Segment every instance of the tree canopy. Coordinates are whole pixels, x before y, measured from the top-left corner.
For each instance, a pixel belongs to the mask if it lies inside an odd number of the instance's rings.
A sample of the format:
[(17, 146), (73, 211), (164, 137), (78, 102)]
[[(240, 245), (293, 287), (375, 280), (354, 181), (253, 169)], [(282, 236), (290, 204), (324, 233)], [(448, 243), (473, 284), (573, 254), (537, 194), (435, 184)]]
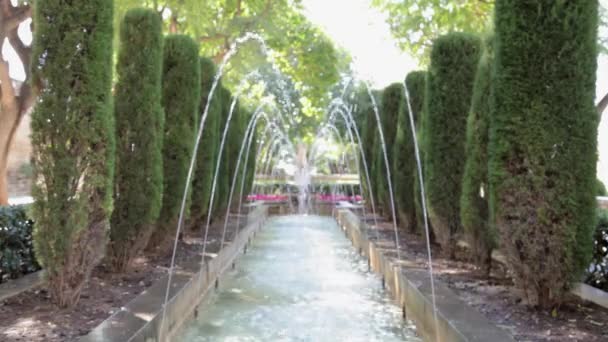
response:
[[(195, 38), (201, 45), (201, 54), (210, 57), (219, 64), (237, 39), (249, 32), (254, 32), (262, 37), (270, 51), (270, 59), (263, 55), (258, 43), (246, 43), (239, 48), (240, 53), (233, 56), (225, 71), (223, 84), (233, 89), (243, 81), (245, 75), (255, 70), (259, 71), (269, 89), (276, 98), (288, 98), (291, 105), (279, 102), (287, 116), (286, 120), (292, 133), (298, 132), (304, 137), (314, 135), (314, 129), (330, 99), (330, 91), (339, 80), (342, 73), (348, 72), (350, 61), (349, 55), (335, 46), (331, 40), (318, 28), (313, 25), (306, 17), (300, 0), (213, 0), (209, 1), (191, 0), (124, 0), (115, 2), (117, 22), (129, 8), (145, 6), (153, 8), (162, 16), (165, 32), (187, 34)], [(253, 90), (260, 84), (259, 80), (245, 81), (245, 90)], [(281, 75), (267, 62), (272, 59)], [(260, 93), (255, 91), (245, 91), (249, 94)], [(247, 99), (242, 100), (247, 105)]]
[[(402, 49), (411, 53), (426, 64), (428, 59), (433, 40), (439, 36), (451, 31), (480, 32), (491, 25), (495, 0), (471, 0), (449, 1), (427, 0), (408, 1), (396, 0), (372, 0), (372, 5), (378, 8), (385, 13), (393, 35)], [(608, 36), (599, 36), (600, 51), (604, 53), (608, 52)], [(608, 16), (606, 9), (600, 5), (601, 26), (606, 27)]]

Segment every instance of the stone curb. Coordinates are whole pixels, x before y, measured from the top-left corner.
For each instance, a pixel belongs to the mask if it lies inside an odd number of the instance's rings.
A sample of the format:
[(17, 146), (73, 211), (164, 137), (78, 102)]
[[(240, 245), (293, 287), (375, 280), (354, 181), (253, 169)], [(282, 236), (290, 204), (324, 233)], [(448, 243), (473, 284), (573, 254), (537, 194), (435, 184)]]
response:
[(137, 341), (145, 342), (162, 341), (171, 341), (180, 330), (184, 323), (191, 319), (198, 306), (218, 283), (221, 276), (229, 268), (259, 230), (267, 217), (267, 206), (257, 206), (250, 215), (250, 221), (247, 225), (237, 236), (233, 242), (225, 246), (212, 260), (208, 261), (206, 268), (199, 268), (200, 263), (195, 262), (176, 271), (173, 276), (163, 329), (161, 330), (162, 309), (168, 280), (168, 276), (163, 277), (122, 308), (78, 341), (83, 342), (102, 342)]
[(435, 280), (435, 288), (437, 312), (437, 323), (434, 318), (431, 295), (430, 278), (427, 270), (403, 260), (398, 267), (387, 254), (391, 251), (382, 248), (375, 242), (368, 240), (366, 234), (362, 230), (362, 222), (349, 210), (338, 210), (333, 213), (339, 225), (345, 232), (359, 251), (368, 258), (371, 269), (383, 277), (383, 282), (397, 304), (402, 307), (404, 316), (412, 320), (416, 324), (417, 332), (426, 341), (450, 342), (454, 341), (463, 342), (510, 342), (514, 341), (513, 337), (503, 330), (489, 322), (485, 317), (462, 301), (453, 291), (439, 281)]

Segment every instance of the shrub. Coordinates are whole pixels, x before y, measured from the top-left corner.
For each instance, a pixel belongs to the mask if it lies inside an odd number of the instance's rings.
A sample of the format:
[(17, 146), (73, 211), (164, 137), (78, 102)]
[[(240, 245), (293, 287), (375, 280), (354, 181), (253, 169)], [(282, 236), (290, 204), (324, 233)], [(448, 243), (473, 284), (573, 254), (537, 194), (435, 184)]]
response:
[(245, 180), (244, 191), (243, 195), (246, 196), (251, 193), (253, 186), (255, 178), (255, 171), (257, 159), (256, 153), (257, 149), (257, 132), (254, 127), (253, 136), (251, 142), (248, 159), (246, 163), (247, 163), (247, 168)]
[(485, 38), (484, 51), (479, 63), (475, 80), (471, 108), (468, 116), (465, 152), (466, 161), (465, 163), (462, 184), (462, 192), (460, 200), (460, 212), (465, 238), (470, 245), (473, 261), (480, 266), (485, 274), (489, 276), (491, 265), (491, 254), (496, 245), (497, 236), (489, 220), (488, 187), (488, 159), (487, 152), (489, 136), (489, 123), (491, 107), (493, 54), (493, 35)]
[[(421, 163), (424, 161), (423, 145), (421, 139), (420, 129), (423, 116), (424, 103), (426, 83), (426, 71), (413, 71), (408, 74), (405, 81), (408, 91), (411, 106), (414, 118), (415, 124)], [(416, 223), (416, 229), (424, 229), (424, 214), (422, 209), (420, 185), (419, 175), (417, 169), (414, 170), (414, 179), (413, 192)], [(413, 167), (417, 168), (416, 163)]]
[[(361, 90), (357, 96), (357, 111), (361, 113), (359, 115), (361, 124), (357, 123), (361, 140), (362, 147), (370, 178), (370, 182), (373, 188), (374, 186), (374, 177), (373, 168), (375, 160), (375, 152), (374, 148), (375, 142), (376, 122), (371, 101), (366, 90)], [(371, 205), (367, 180), (364, 181), (363, 188), (366, 198), (366, 204)], [(361, 169), (364, 172), (365, 165), (360, 157)], [(372, 191), (376, 197), (376, 193), (372, 190)]]
[(481, 46), (479, 38), (473, 35), (462, 33), (452, 33), (439, 37), (433, 44), (430, 64), (427, 77), (427, 86), (425, 102), (425, 114), (423, 124), (423, 136), (425, 156), (425, 185), (427, 192), (429, 213), (436, 239), (448, 256), (453, 257), (457, 236), (461, 232), (460, 209), (461, 184), (464, 167), (464, 151), (467, 115), (470, 107), (475, 73), (478, 64)]
[(426, 83), (426, 71), (413, 71), (406, 76), (405, 83), (407, 87), (410, 103), (412, 110), (416, 127), (418, 130), (420, 120), (422, 116), (421, 114), (424, 108), (424, 103)]
[(594, 237), (594, 242), (592, 262), (585, 279), (585, 283), (608, 292), (608, 210), (602, 209), (598, 209), (598, 222)]
[[(219, 140), (221, 137), (218, 127), (222, 107), (220, 89), (217, 87), (209, 105), (209, 109), (198, 151), (196, 172), (192, 184), (192, 203), (190, 209), (191, 227), (201, 226), (208, 212), (211, 189), (215, 167), (217, 151), (219, 148)], [(200, 59), (201, 69), (201, 100), (199, 110), (199, 115), (203, 114), (208, 102), (208, 97), (217, 72), (215, 65), (211, 59), (204, 57)]]
[[(391, 173), (391, 180), (394, 184), (394, 163), (393, 152), (397, 131), (397, 124), (399, 117), (399, 112), (403, 106), (404, 96), (403, 85), (400, 83), (395, 83), (385, 88), (382, 93), (381, 103), (378, 105), (387, 156)], [(377, 158), (377, 171), (376, 175), (377, 179), (376, 189), (380, 205), (389, 213), (391, 212), (391, 205), (386, 166), (382, 144), (382, 140), (378, 134), (376, 142), (376, 150), (379, 154)]]
[[(235, 172), (240, 170), (236, 170), (240, 148), (243, 141), (245, 128), (243, 127), (246, 123), (246, 110), (241, 106), (239, 101), (237, 101), (229, 126), (226, 148), (227, 155), (226, 160), (228, 168), (227, 179), (228, 177), (228, 184), (226, 198), (226, 205), (228, 205), (230, 191), (233, 186), (233, 179)], [(243, 168), (243, 162), (241, 161), (239, 168)]]
[(546, 309), (562, 302), (564, 293), (588, 265), (592, 248), (592, 232), (595, 226), (597, 138), (598, 114), (594, 106), (597, 44), (598, 2), (593, 0), (539, 2), (533, 5), (513, 0), (497, 0), (496, 5), (496, 52), (494, 94), (489, 151), (489, 165), (491, 213), (501, 237), (501, 247), (505, 252), (516, 283), (530, 303)]
[(34, 222), (29, 219), (23, 206), (11, 206), (13, 207), (0, 206), (0, 284), (6, 279), (14, 279), (26, 274), (34, 272), (41, 268), (37, 261), (34, 254), (34, 246), (32, 237)]
[[(162, 104), (165, 111), (165, 120), (163, 152), (163, 195), (161, 209), (157, 227), (148, 244), (152, 248), (157, 248), (164, 253), (170, 246), (178, 219), (185, 188), (189, 168), (191, 161), (198, 120), (198, 111), (200, 102), (201, 84), (200, 62), (198, 54), (198, 46), (190, 36), (180, 35), (172, 35), (165, 38), (162, 83)], [(191, 191), (186, 201), (189, 203)]]
[(386, 146), (393, 151), (392, 153), (392, 174), (394, 182), (394, 198), (400, 224), (411, 231), (415, 231), (416, 225), (414, 198), (414, 176), (416, 169), (416, 161), (412, 133), (409, 116), (409, 111), (406, 103), (403, 84), (398, 83), (391, 86), (394, 89), (394, 93), (390, 100), (383, 101), (383, 109), (390, 110), (386, 107), (391, 107), (398, 114), (396, 135), (392, 146)]
[[(218, 140), (218, 147), (216, 150), (217, 158), (221, 159), (219, 172), (217, 176), (217, 180), (213, 210), (214, 215), (220, 216), (224, 214), (225, 212), (228, 199), (228, 194), (230, 183), (229, 174), (229, 164), (228, 160), (229, 156), (229, 150), (228, 146), (229, 142), (229, 136), (226, 136), (226, 141), (221, 156), (219, 149), (232, 102), (232, 93), (227, 89), (221, 86), (219, 94), (221, 97), (221, 103), (222, 105), (218, 128), (219, 137)], [(214, 173), (216, 165), (214, 165)]]
[(597, 181), (596, 190), (596, 195), (599, 196), (603, 197), (608, 196), (608, 192), (604, 184), (601, 180), (598, 179)]
[(35, 182), (32, 191), (35, 202), (32, 208), (35, 223), (34, 240), (37, 257), (46, 270), (51, 297), (62, 307), (75, 305), (92, 270), (102, 259), (106, 246), (112, 202), (115, 143), (111, 88), (112, 84), (113, 0), (103, 0), (80, 2), (68, 2), (61, 0), (48, 0), (36, 3), (34, 16), (35, 32), (33, 51), (32, 80), (34, 85), (43, 86), (32, 114), (31, 129), (33, 171)]
[(162, 164), (162, 148), (164, 113), (161, 104), (162, 40), (162, 26), (161, 19), (155, 11), (146, 9), (132, 9), (125, 15), (120, 32), (120, 49), (118, 57), (115, 103), (116, 132), (117, 138), (115, 191), (114, 198), (115, 208), (111, 218), (109, 257), (114, 268), (119, 271), (126, 270), (133, 258), (144, 249), (155, 227), (160, 211), (163, 181)]

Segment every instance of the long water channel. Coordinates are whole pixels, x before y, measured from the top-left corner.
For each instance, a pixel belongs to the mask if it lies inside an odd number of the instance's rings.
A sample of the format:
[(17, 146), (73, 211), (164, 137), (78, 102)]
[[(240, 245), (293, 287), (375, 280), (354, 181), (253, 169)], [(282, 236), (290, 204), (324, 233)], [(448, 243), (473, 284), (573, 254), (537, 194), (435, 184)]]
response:
[(414, 327), (403, 320), (400, 309), (392, 303), (378, 276), (368, 271), (367, 262), (357, 254), (334, 220), (328, 217), (306, 216), (284, 216), (271, 218), (253, 241), (246, 254), (240, 257), (235, 268), (219, 283), (219, 289), (200, 307), (197, 318), (186, 326), (176, 341), (395, 341), (419, 341), (414, 332)]

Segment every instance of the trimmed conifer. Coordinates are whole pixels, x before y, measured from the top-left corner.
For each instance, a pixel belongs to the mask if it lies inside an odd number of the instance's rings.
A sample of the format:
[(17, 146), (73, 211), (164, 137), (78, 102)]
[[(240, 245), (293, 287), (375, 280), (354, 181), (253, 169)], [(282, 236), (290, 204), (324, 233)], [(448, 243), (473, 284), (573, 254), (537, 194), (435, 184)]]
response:
[[(216, 150), (216, 157), (221, 159), (219, 172), (217, 178), (216, 191), (213, 208), (214, 215), (221, 216), (225, 214), (228, 198), (228, 194), (230, 187), (229, 166), (229, 135), (227, 135), (223, 150), (221, 154), (219, 150), (223, 133), (225, 129), (231, 105), (233, 100), (231, 92), (227, 89), (221, 86), (219, 94), (221, 99), (221, 113), (219, 121), (218, 130), (219, 135), (218, 142), (218, 147)], [(214, 172), (216, 167), (214, 164)]]
[(463, 176), (460, 204), (461, 219), (465, 238), (469, 245), (474, 262), (479, 265), (484, 273), (489, 276), (491, 265), (491, 252), (497, 245), (497, 235), (489, 219), (488, 188), (488, 157), (487, 153), (489, 136), (489, 125), (491, 106), (493, 57), (493, 34), (484, 39), (484, 50), (478, 66), (473, 93), (473, 97), (467, 123), (467, 130), (465, 151), (466, 159)]
[[(414, 202), (414, 187), (416, 167), (416, 160), (412, 132), (409, 115), (409, 110), (405, 98), (403, 84), (399, 83), (394, 85), (395, 90), (393, 106), (399, 106), (396, 108), (398, 115), (396, 136), (392, 147), (393, 151), (392, 155), (393, 163), (392, 173), (394, 181), (394, 191), (395, 203), (400, 223), (401, 226), (406, 228), (411, 231), (415, 231), (416, 227), (416, 214)], [(397, 95), (397, 89), (401, 95)], [(385, 101), (384, 105), (385, 109), (387, 105)]]
[[(208, 213), (209, 204), (217, 154), (217, 149), (219, 149), (219, 139), (221, 139), (221, 133), (218, 129), (222, 106), (221, 100), (220, 87), (216, 88), (210, 103), (198, 152), (196, 173), (195, 173), (192, 185), (192, 201), (190, 209), (191, 228), (199, 227), (205, 222), (205, 218)], [(208, 102), (209, 94), (217, 72), (216, 67), (212, 60), (203, 56), (200, 60), (201, 68), (201, 102), (199, 108), (199, 115), (203, 114)]]
[(436, 239), (442, 247), (447, 256), (454, 257), (454, 250), (458, 235), (461, 231), (460, 212), (460, 202), (464, 164), (464, 148), (466, 137), (466, 121), (471, 102), (473, 85), (481, 48), (480, 39), (474, 35), (463, 33), (450, 33), (436, 39), (433, 45), (427, 79), (427, 88), (425, 102), (425, 114), (423, 124), (423, 135), (425, 155), (425, 187), (427, 191), (429, 213)]
[[(163, 150), (163, 169), (164, 179), (162, 205), (157, 227), (148, 244), (150, 248), (157, 248), (161, 253), (167, 251), (173, 240), (183, 198), (197, 130), (199, 104), (201, 99), (201, 81), (200, 62), (198, 54), (198, 45), (193, 39), (185, 35), (172, 35), (165, 38), (162, 87), (162, 103), (165, 113), (164, 139)], [(190, 190), (187, 200), (189, 204)]]
[(119, 271), (124, 271), (136, 255), (144, 249), (156, 225), (160, 210), (163, 187), (162, 148), (164, 129), (164, 114), (161, 104), (161, 84), (163, 51), (162, 22), (156, 11), (147, 9), (134, 9), (127, 12), (121, 25), (120, 34), (120, 49), (118, 57), (115, 103), (116, 132), (117, 138), (115, 191), (114, 198), (115, 208), (111, 218), (109, 257), (114, 268)]
[(513, 0), (496, 0), (495, 12), (496, 57), (494, 83), (494, 102), (491, 122), (489, 156), (490, 198), (491, 214), (501, 237), (501, 247), (505, 252), (516, 283), (530, 304), (549, 309), (560, 303), (572, 282), (577, 281), (587, 266), (592, 252), (592, 233), (595, 227), (597, 140), (598, 114), (594, 105), (597, 60), (598, 0), (524, 2)]
[[(423, 116), (424, 102), (426, 86), (426, 71), (413, 71), (408, 74), (405, 81), (407, 88), (416, 128), (416, 135), (417, 137), (421, 163), (424, 161), (424, 154), (421, 136), (421, 123)], [(415, 168), (414, 177), (414, 183), (413, 190), (416, 225), (415, 229), (424, 229), (424, 214), (422, 209), (420, 185), (418, 170)]]
[(602, 181), (598, 179), (597, 182), (597, 186), (596, 195), (599, 196), (607, 196), (608, 194), (608, 192), (605, 185)]
[(81, 292), (93, 269), (101, 260), (104, 255), (112, 206), (115, 142), (111, 89), (112, 84), (113, 0), (100, 0), (81, 2), (68, 2), (61, 0), (36, 1), (34, 19), (35, 27), (32, 64), (33, 84), (43, 86), (32, 114), (31, 132), (34, 183), (32, 194), (35, 200), (32, 214), (36, 222), (34, 236), (36, 256), (45, 269), (52, 299), (63, 307), (75, 305), (79, 300)]

